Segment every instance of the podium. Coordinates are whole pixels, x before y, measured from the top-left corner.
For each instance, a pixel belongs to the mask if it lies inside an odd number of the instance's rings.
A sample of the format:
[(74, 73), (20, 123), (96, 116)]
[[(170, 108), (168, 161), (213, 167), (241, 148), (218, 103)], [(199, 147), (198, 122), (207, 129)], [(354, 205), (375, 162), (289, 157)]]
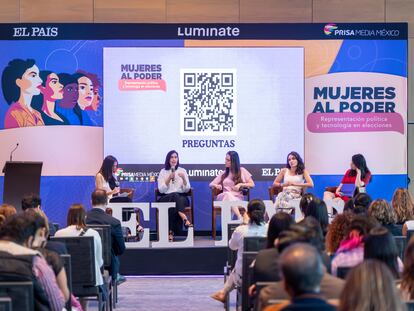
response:
[(21, 209), (21, 202), (24, 195), (32, 193), (40, 195), (40, 181), (43, 162), (29, 162), (7, 161), (3, 169), (4, 177), (4, 181), (3, 202), (13, 205), (19, 212)]

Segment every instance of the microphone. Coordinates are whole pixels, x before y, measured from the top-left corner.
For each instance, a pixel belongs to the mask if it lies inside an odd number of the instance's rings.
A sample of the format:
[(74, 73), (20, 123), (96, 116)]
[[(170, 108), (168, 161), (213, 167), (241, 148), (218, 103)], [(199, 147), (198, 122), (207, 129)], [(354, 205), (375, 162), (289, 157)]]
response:
[(20, 143), (16, 143), (16, 144), (15, 148), (11, 151), (10, 156), (10, 162), (12, 162), (12, 158), (14, 151), (18, 148), (19, 144)]
[(171, 171), (174, 175), (174, 177), (172, 178), (172, 182), (173, 184), (175, 180), (175, 166), (172, 166), (171, 169)]

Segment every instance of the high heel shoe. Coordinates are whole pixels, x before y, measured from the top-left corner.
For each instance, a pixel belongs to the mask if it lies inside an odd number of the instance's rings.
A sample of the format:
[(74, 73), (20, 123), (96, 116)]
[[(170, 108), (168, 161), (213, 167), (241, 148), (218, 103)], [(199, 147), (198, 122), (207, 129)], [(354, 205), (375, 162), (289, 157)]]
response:
[(173, 242), (174, 240), (174, 235), (173, 231), (170, 230), (169, 233), (169, 238), (168, 236), (169, 242)]
[(184, 227), (188, 229), (189, 227), (193, 227), (193, 223), (192, 225), (188, 219), (184, 219), (186, 220), (183, 220)]

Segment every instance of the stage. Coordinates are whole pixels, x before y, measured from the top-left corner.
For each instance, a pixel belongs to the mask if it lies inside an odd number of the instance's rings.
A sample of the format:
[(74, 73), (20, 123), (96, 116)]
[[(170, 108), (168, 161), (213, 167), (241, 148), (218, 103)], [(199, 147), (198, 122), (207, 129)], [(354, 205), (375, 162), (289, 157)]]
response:
[[(153, 248), (131, 249), (126, 249), (125, 253), (120, 258), (121, 264), (120, 273), (123, 275), (222, 275), (227, 256), (227, 247), (216, 247), (211, 236), (196, 236), (194, 239), (194, 247), (188, 248)], [(180, 241), (180, 236), (176, 238)]]

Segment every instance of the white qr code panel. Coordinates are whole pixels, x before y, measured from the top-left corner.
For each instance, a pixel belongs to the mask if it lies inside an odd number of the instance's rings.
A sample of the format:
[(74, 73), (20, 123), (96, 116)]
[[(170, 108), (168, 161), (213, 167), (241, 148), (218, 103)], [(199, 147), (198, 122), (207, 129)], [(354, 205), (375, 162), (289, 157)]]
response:
[(237, 94), (236, 90), (237, 84), (237, 73), (236, 69), (222, 68), (218, 69), (206, 68), (201, 69), (181, 69), (180, 72), (180, 127), (182, 136), (229, 136), (237, 134)]

